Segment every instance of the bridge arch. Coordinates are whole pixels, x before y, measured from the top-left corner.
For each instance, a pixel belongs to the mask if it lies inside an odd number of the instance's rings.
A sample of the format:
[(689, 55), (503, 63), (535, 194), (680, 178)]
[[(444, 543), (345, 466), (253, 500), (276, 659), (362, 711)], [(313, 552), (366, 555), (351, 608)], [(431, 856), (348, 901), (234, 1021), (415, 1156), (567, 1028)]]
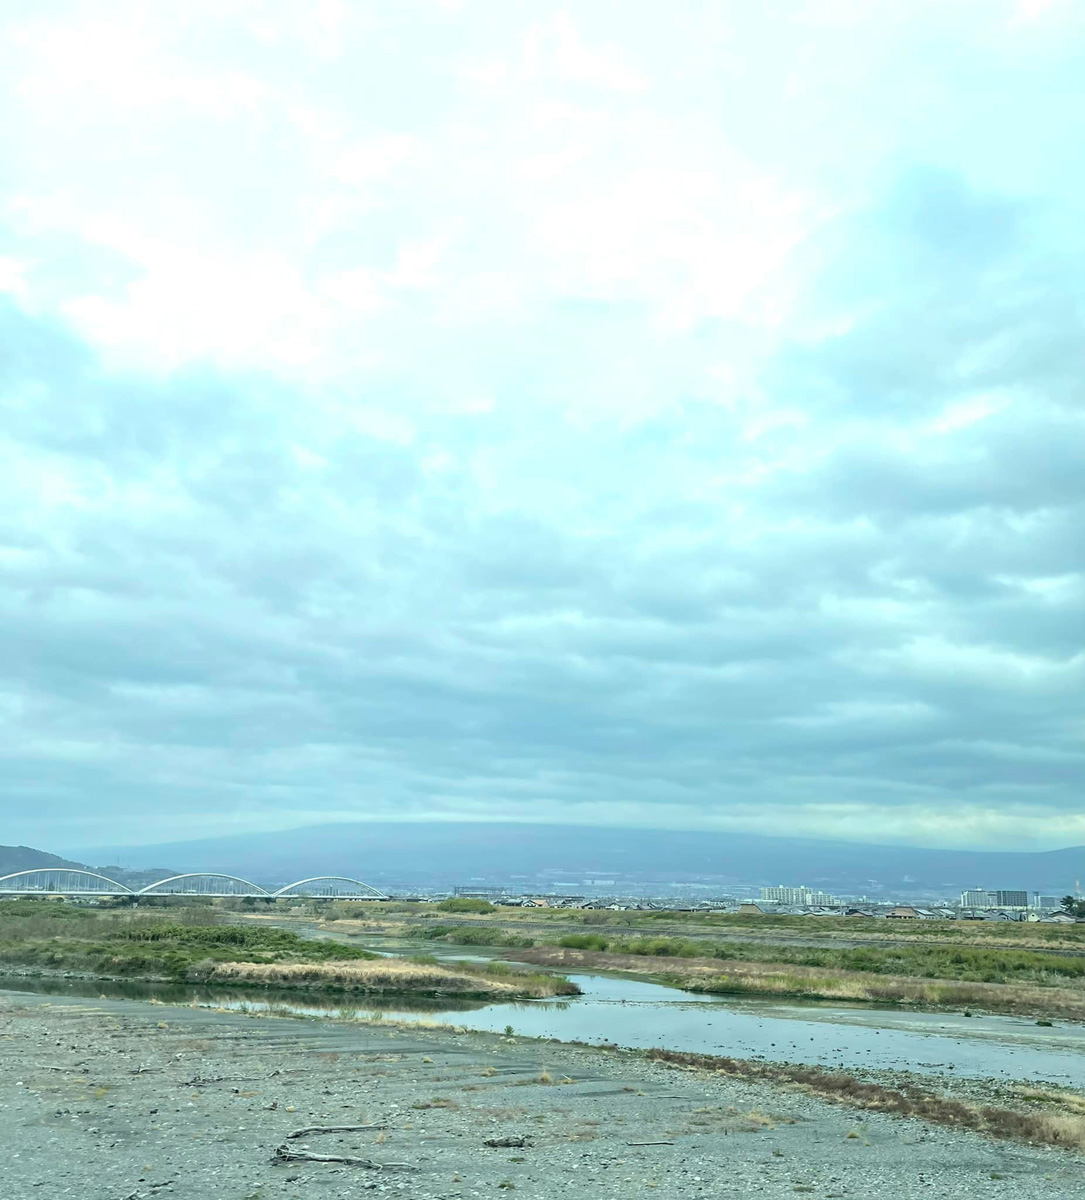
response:
[[(135, 894), (131, 888), (99, 873), (82, 869), (70, 868), (45, 867), (24, 870), (0, 877), (0, 892), (41, 891), (74, 894), (83, 891), (96, 894), (106, 892), (106, 888), (89, 886), (83, 889), (66, 886), (54, 888), (44, 887), (34, 887), (34, 877), (40, 878), (44, 882), (55, 882), (63, 876), (69, 884), (72, 877), (97, 881), (115, 889), (116, 894)], [(21, 887), (8, 886), (16, 881), (25, 881), (25, 886)]]
[[(322, 883), (344, 883), (363, 890), (371, 898), (387, 900), (387, 896), (371, 885), (349, 877), (329, 875), (307, 878), (285, 886), (271, 894), (276, 897), (284, 897), (290, 894), (299, 895), (305, 895), (294, 890), (308, 885)], [(336, 893), (330, 889), (324, 894), (330, 896), (348, 894), (340, 892)]]
[(142, 888), (134, 894), (141, 895), (199, 894), (210, 895), (236, 895), (243, 894), (234, 891), (217, 893), (205, 891), (201, 893), (199, 888), (190, 889), (178, 888), (165, 891), (158, 891), (168, 885), (181, 884), (187, 881), (202, 881), (223, 880), (249, 889), (251, 894), (270, 897), (271, 893), (251, 882), (225, 873), (209, 872), (196, 872), (176, 875), (157, 881)]

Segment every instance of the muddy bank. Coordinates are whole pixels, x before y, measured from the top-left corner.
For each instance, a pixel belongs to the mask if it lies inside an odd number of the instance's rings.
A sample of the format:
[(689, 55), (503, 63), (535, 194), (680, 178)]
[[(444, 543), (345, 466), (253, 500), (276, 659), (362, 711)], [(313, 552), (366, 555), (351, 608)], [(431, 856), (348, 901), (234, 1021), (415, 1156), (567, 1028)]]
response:
[[(0, 1126), (5, 1146), (3, 1200), (72, 1195), (85, 1200), (135, 1200), (165, 1196), (186, 1200), (275, 1200), (313, 1195), (345, 1199), (366, 1190), (424, 1200), (516, 1192), (527, 1197), (732, 1196), (861, 1196), (869, 1200), (944, 1197), (1085, 1197), (1081, 1156), (1070, 1151), (1024, 1146), (884, 1113), (832, 1104), (798, 1090), (650, 1061), (639, 1055), (431, 1029), (262, 1018), (124, 1001), (72, 1002), (9, 993), (0, 996)], [(369, 1163), (282, 1161), (279, 1147)], [(368, 1128), (288, 1137), (306, 1126), (372, 1126)]]
[(406, 960), (387, 958), (362, 964), (310, 963), (263, 964), (226, 962), (180, 978), (153, 972), (130, 972), (120, 975), (90, 970), (39, 966), (21, 966), (0, 962), (0, 987), (5, 979), (56, 979), (108, 984), (132, 982), (174, 984), (196, 983), (262, 990), (269, 988), (319, 995), (344, 996), (385, 1001), (424, 999), (469, 1000), (489, 1002), (576, 996), (580, 989), (559, 975), (530, 973), (465, 963), (421, 964)]

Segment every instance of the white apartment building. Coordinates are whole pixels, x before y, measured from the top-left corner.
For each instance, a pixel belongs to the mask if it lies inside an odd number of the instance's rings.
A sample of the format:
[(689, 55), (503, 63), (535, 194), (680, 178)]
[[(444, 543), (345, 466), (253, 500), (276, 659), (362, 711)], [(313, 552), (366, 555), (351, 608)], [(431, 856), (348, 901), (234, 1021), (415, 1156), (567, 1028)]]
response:
[(1004, 908), (1023, 909), (1029, 907), (1029, 897), (1026, 891), (1018, 889), (1002, 889), (996, 890), (970, 889), (961, 893), (960, 906), (966, 908)]
[(838, 903), (837, 898), (827, 893), (812, 890), (804, 886), (790, 887), (782, 886), (761, 887), (759, 896), (762, 901), (789, 905), (810, 906), (831, 906)]

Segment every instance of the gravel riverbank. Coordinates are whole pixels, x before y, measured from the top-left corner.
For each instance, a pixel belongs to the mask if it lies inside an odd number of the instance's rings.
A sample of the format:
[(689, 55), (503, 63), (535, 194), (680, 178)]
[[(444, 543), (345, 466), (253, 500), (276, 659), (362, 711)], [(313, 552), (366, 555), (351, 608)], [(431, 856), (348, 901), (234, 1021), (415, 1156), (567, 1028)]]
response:
[[(1028, 1147), (823, 1102), (800, 1092), (652, 1063), (637, 1055), (446, 1030), (268, 1018), (120, 1000), (86, 1001), (0, 992), (0, 1128), (6, 1153), (0, 1172), (1, 1200), (40, 1200), (73, 1195), (85, 1200), (281, 1200), (355, 1197), (364, 1192), (431, 1200), (516, 1193), (525, 1197), (764, 1197), (855, 1197), (864, 1200), (1085, 1197), (1085, 1157), (1063, 1150)], [(272, 1162), (283, 1145), (297, 1152), (367, 1160), (385, 1169), (333, 1162)], [(374, 1125), (374, 1130), (287, 1136), (305, 1126)], [(520, 1141), (525, 1145), (487, 1146), (487, 1141)]]

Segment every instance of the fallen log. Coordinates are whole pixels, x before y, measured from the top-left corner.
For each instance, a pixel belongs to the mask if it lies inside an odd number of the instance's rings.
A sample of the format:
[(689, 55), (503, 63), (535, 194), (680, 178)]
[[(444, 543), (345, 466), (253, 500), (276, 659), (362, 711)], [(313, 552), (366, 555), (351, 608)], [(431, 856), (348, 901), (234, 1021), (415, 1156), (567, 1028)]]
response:
[(401, 1163), (379, 1163), (370, 1159), (339, 1155), (322, 1155), (295, 1149), (282, 1145), (274, 1153), (271, 1160), (273, 1165), (301, 1162), (333, 1163), (354, 1166), (377, 1171), (392, 1169), (407, 1170), (417, 1170), (411, 1164)]
[(380, 1131), (387, 1130), (389, 1126), (382, 1124), (364, 1124), (360, 1125), (318, 1126), (302, 1128), (285, 1134), (286, 1139), (290, 1140), (313, 1134), (328, 1134), (363, 1131)]

